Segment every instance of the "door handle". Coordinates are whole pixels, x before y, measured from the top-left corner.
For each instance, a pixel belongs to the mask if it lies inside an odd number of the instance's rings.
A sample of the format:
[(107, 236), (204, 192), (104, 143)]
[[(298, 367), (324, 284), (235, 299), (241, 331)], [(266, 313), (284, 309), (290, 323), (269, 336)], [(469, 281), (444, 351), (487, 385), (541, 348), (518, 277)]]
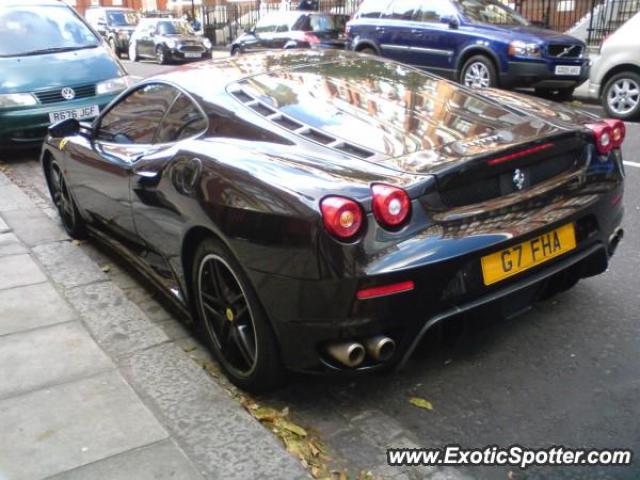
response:
[(384, 32), (385, 28), (385, 27), (382, 26), (378, 26), (374, 29), (379, 32)]
[(420, 29), (411, 29), (411, 33), (413, 34), (422, 33), (422, 30)]

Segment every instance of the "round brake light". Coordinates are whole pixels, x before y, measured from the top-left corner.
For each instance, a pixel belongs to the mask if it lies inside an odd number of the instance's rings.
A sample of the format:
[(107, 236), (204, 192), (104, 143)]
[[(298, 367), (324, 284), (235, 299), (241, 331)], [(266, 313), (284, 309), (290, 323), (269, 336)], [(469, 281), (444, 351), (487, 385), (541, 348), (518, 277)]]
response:
[(620, 120), (616, 119), (605, 119), (604, 121), (612, 130), (612, 138), (613, 148), (619, 148), (625, 139), (626, 129), (624, 122)]
[(324, 224), (326, 229), (335, 236), (343, 240), (352, 238), (359, 233), (363, 223), (363, 216), (362, 209), (358, 203), (348, 198), (336, 196), (331, 196), (323, 199), (320, 205)]
[(382, 184), (374, 184), (371, 188), (373, 195), (373, 200), (372, 205), (375, 218), (382, 226), (391, 227), (398, 227), (408, 218), (411, 208), (411, 203), (408, 194), (403, 190), (399, 188)]
[(596, 147), (597, 151), (601, 154), (608, 154), (614, 147), (613, 131), (611, 127), (606, 123), (602, 122), (603, 123), (591, 124), (586, 125), (593, 133)]

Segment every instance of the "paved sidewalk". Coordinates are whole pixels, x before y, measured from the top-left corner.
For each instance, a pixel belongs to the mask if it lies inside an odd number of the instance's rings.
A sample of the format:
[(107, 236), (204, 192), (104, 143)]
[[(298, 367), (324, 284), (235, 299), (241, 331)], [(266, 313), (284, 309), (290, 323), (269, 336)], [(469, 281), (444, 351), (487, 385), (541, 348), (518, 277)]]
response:
[(20, 189), (0, 172), (0, 480), (41, 479), (191, 479), (308, 478), (300, 463), (284, 450), (277, 439), (246, 412), (228, 393), (194, 362), (160, 325), (153, 321), (122, 291), (76, 243), (70, 241), (53, 215), (47, 215)]

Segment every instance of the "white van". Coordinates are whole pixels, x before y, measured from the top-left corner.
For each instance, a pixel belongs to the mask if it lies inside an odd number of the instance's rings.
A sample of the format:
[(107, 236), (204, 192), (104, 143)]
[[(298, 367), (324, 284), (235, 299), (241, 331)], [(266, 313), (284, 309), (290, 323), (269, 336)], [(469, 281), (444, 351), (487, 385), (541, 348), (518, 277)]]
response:
[(639, 12), (604, 41), (599, 56), (593, 59), (589, 81), (589, 96), (593, 98), (599, 98), (608, 116), (625, 120), (629, 120), (640, 117), (640, 14)]

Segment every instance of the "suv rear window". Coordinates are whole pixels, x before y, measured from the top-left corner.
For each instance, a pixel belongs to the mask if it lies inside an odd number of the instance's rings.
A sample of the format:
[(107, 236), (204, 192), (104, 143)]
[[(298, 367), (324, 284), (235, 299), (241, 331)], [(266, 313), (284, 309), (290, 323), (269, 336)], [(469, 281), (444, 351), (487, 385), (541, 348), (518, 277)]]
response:
[(387, 6), (391, 2), (388, 0), (365, 0), (358, 11), (356, 18), (380, 18), (381, 13), (385, 11)]

